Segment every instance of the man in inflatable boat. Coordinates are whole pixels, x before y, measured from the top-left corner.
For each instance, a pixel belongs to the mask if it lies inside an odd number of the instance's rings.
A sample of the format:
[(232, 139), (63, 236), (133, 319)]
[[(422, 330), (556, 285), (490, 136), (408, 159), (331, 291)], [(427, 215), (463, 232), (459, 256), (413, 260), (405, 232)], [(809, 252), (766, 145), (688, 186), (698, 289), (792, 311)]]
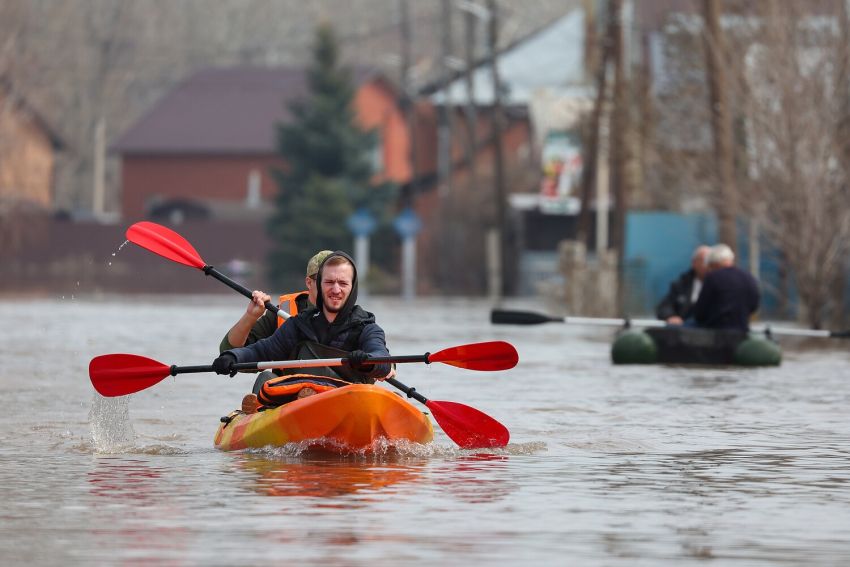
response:
[(712, 247), (705, 245), (700, 245), (694, 251), (691, 258), (691, 267), (670, 284), (669, 290), (656, 308), (656, 317), (672, 325), (680, 325), (692, 316), (693, 305), (697, 302), (702, 287), (703, 281), (708, 271), (707, 257)]
[(692, 314), (694, 326), (716, 329), (731, 329), (748, 332), (750, 319), (760, 307), (760, 292), (758, 283), (751, 274), (735, 266), (735, 254), (729, 246), (721, 243), (712, 247), (707, 258), (709, 272), (704, 279), (702, 291), (693, 307)]
[[(283, 371), (283, 376), (263, 381), (259, 379), (256, 393), (262, 406), (275, 406), (302, 397), (350, 383), (371, 383), (387, 378), (391, 371), (391, 364), (368, 364), (369, 356), (389, 356), (383, 329), (376, 324), (374, 315), (357, 306), (357, 272), (352, 258), (346, 253), (339, 251), (325, 254), (316, 272), (316, 305), (299, 311), (284, 324), (280, 324), (271, 335), (241, 347), (225, 349), (213, 362), (213, 368), (218, 374), (235, 375), (235, 363), (278, 360), (332, 358), (348, 358), (349, 366), (302, 369), (308, 373), (299, 373), (299, 369)], [(245, 319), (256, 317), (260, 308), (270, 296), (255, 290), (251, 304), (231, 332)], [(240, 329), (224, 338), (232, 345), (243, 336), (245, 324)], [(243, 340), (250, 339), (250, 331)], [(289, 301), (291, 307), (297, 301)]]

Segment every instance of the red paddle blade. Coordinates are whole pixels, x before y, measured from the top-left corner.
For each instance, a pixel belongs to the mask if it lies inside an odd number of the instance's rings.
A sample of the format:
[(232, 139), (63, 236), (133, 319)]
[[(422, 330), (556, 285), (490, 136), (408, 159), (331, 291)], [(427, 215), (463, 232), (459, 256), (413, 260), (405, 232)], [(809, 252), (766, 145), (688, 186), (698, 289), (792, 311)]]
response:
[(206, 264), (191, 244), (180, 235), (171, 229), (155, 223), (144, 221), (135, 223), (127, 229), (126, 238), (130, 241), (148, 250), (173, 261), (192, 267), (202, 269)]
[(141, 356), (129, 354), (109, 354), (95, 357), (91, 361), (89, 367), (89, 375), (94, 388), (103, 396), (108, 397), (123, 396), (143, 390), (154, 385), (170, 375), (171, 367), (154, 360)]
[(428, 358), (430, 363), (439, 362), (466, 369), (486, 371), (506, 370), (515, 367), (519, 359), (516, 349), (509, 343), (502, 341), (487, 342), (468, 344), (450, 348), (431, 354)]
[(509, 432), (505, 426), (486, 414), (474, 408), (455, 402), (429, 400), (426, 404), (437, 422), (446, 434), (463, 449), (492, 448), (506, 447), (510, 437)]

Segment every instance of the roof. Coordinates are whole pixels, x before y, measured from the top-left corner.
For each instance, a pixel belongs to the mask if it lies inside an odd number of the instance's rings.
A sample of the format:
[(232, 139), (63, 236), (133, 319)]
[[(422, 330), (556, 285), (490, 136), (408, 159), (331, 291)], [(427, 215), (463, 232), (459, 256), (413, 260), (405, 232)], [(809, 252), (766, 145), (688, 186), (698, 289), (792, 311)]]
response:
[[(276, 149), (276, 124), (291, 120), (287, 104), (308, 94), (306, 69), (287, 67), (269, 68), (257, 67), (208, 68), (192, 75), (160, 100), (113, 145), (112, 149), (122, 154), (273, 154)], [(378, 76), (375, 71), (358, 67), (352, 73), (355, 84), (360, 85)]]
[(23, 110), (26, 114), (44, 133), (48, 138), (51, 144), (55, 150), (63, 150), (66, 146), (64, 140), (53, 127), (29, 102), (13, 85), (11, 80), (7, 76), (0, 74), (0, 95), (7, 96), (10, 102), (18, 108)]
[[(593, 96), (594, 89), (585, 72), (584, 56), (585, 42), (585, 12), (577, 6), (558, 20), (500, 52), (498, 59), (499, 78), (506, 90), (503, 102), (509, 105), (528, 105), (537, 90), (547, 89), (561, 96), (585, 98)], [(475, 103), (484, 106), (493, 104), (492, 76), (489, 65), (482, 63), (473, 72)], [(461, 77), (451, 82), (446, 88), (436, 91), (431, 98), (435, 104), (463, 105), (467, 103), (466, 79)]]

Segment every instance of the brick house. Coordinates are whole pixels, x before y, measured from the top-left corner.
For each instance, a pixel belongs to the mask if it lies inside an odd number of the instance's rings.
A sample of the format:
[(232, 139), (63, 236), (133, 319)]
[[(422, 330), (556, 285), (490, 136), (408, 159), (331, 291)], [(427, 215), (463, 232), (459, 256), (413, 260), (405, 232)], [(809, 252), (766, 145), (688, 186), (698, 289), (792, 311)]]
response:
[[(307, 94), (306, 72), (301, 68), (234, 67), (205, 70), (192, 75), (160, 101), (116, 142), (112, 149), (120, 154), (122, 166), (122, 216), (126, 222), (157, 216), (239, 219), (262, 217), (277, 188), (270, 171), (283, 165), (276, 151), (276, 125), (289, 119), (288, 103)], [(393, 88), (381, 75), (366, 69), (356, 69), (353, 74), (356, 89), (354, 105), (357, 117), (364, 128), (376, 130), (380, 141), (373, 158), (380, 178), (404, 184), (410, 177), (408, 132)]]
[(54, 203), (54, 173), (57, 153), (65, 146), (57, 134), (28, 102), (15, 91), (10, 81), (0, 77), (0, 201), (8, 203), (23, 203), (45, 209), (51, 209)]

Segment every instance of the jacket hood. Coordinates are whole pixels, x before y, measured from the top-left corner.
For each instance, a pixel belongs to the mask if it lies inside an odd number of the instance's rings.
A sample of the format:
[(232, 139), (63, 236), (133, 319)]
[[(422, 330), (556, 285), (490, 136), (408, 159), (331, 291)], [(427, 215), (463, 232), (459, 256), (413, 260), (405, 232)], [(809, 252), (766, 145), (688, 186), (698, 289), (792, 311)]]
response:
[(326, 257), (320, 266), (317, 275), (317, 284), (319, 287), (317, 297), (316, 307), (321, 313), (323, 310), (323, 293), (321, 285), (323, 272), (328, 261), (336, 257), (343, 257), (349, 261), (353, 269), (353, 274), (351, 290), (349, 295), (336, 317), (334, 323), (346, 321), (356, 305), (358, 293), (358, 278), (356, 265), (352, 257), (343, 251), (335, 251)]

